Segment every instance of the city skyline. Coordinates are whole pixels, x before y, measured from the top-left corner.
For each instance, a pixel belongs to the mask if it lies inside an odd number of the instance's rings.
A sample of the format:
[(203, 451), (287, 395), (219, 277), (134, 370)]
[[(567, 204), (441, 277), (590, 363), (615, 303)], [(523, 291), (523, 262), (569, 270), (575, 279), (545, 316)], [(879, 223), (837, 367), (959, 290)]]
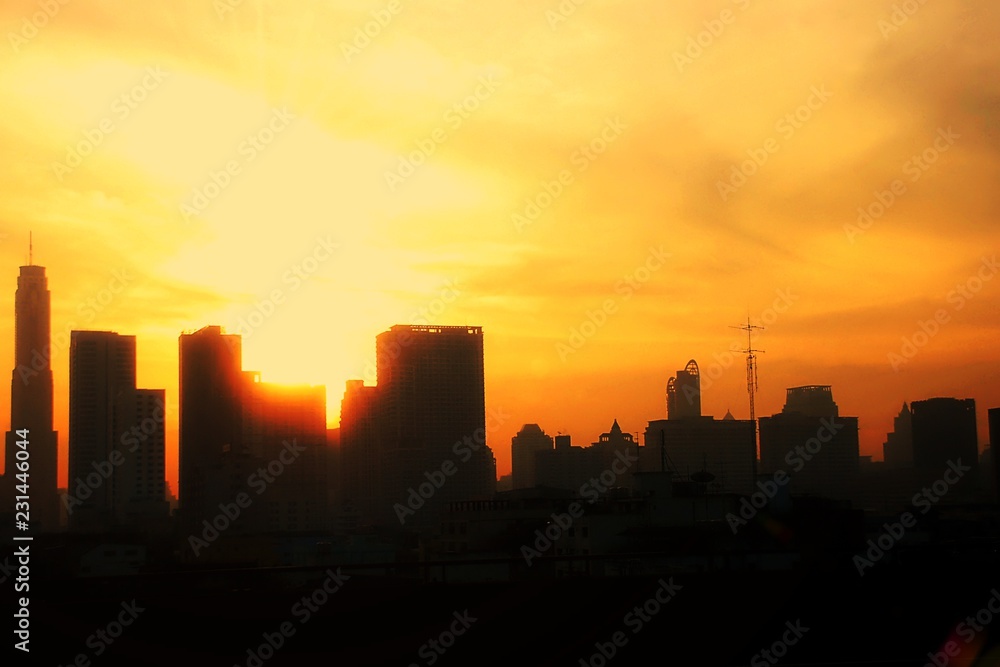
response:
[[(171, 404), (167, 389), (166, 412), (166, 480), (169, 492), (175, 497), (179, 496), (178, 478), (180, 466), (179, 443), (179, 404)], [(541, 422), (544, 420), (532, 420), (530, 415), (525, 415), (522, 422), (517, 417), (502, 420), (487, 434), (487, 442), (492, 444), (497, 465), (497, 479), (512, 473), (512, 454), (509, 446), (504, 446), (502, 438), (509, 430), (512, 434), (506, 438), (506, 443), (515, 436), (524, 425)], [(665, 419), (669, 411), (670, 389), (678, 377), (687, 377), (691, 373), (698, 377), (699, 369), (697, 359), (690, 359), (685, 369), (671, 373), (665, 386), (662, 398), (662, 415), (651, 414), (641, 424), (641, 428), (634, 431), (627, 431), (638, 438), (642, 432), (647, 431), (647, 425), (657, 420)], [(700, 402), (703, 397), (711, 397), (710, 389), (719, 375), (708, 374), (704, 376), (695, 391), (685, 391), (681, 388), (677, 392), (677, 402), (687, 404), (691, 402), (695, 413), (699, 413), (700, 405), (693, 405), (693, 402)], [(883, 446), (886, 439), (892, 431), (891, 422), (897, 415), (893, 414), (887, 416), (891, 426), (879, 436), (869, 433), (870, 446), (860, 445), (860, 456), (871, 456), (874, 461), (884, 460)], [(69, 460), (70, 454), (68, 445), (69, 423), (68, 417), (66, 423), (67, 428), (63, 430), (65, 441), (60, 441), (58, 450), (59, 462), (58, 486), (64, 488), (73, 481), (69, 479)], [(990, 446), (987, 410), (980, 409), (975, 419), (979, 452), (983, 451), (983, 446)], [(306, 385), (302, 383), (287, 382), (289, 383), (269, 383), (278, 386), (285, 386), (289, 388), (305, 386), (323, 389), (327, 397), (327, 420), (329, 417), (331, 404), (340, 405), (340, 400), (330, 400), (331, 388), (325, 385)], [(734, 368), (742, 368), (740, 353), (744, 349), (735, 344), (728, 353), (732, 360), (725, 364), (725, 370), (730, 371)], [(540, 423), (543, 429), (584, 438), (591, 436), (571, 426), (567, 429), (553, 429), (547, 423)], [(242, 357), (242, 348), (245, 338), (239, 333), (227, 332), (224, 326), (219, 329), (232, 340), (240, 340), (238, 356)], [(910, 404), (945, 397), (942, 394), (919, 397), (915, 396), (904, 399), (904, 403)], [(55, 431), (59, 434), (58, 408), (61, 396), (56, 389), (54, 399), (56, 410)], [(779, 414), (781, 409), (770, 411), (758, 409), (758, 418)], [(378, 364), (380, 354), (384, 356), (385, 352), (376, 352), (369, 364), (374, 367)], [(713, 370), (724, 367), (717, 356), (709, 368)], [(339, 407), (337, 412), (338, 422), (326, 424), (328, 428), (339, 428)], [(88, 329), (80, 329), (75, 331), (106, 333), (102, 330)], [(135, 365), (141, 366), (139, 355), (133, 352)], [(602, 414), (591, 419), (599, 422), (607, 416)], [(733, 416), (733, 407), (727, 407), (726, 412), (727, 416)], [(135, 347), (136, 335), (123, 335), (133, 341)], [(13, 374), (16, 382), (19, 367), (15, 366)], [(30, 264), (43, 272), (47, 267)], [(716, 414), (701, 412), (707, 416), (721, 418)], [(68, 390), (65, 400), (68, 413), (69, 399)], [(356, 381), (361, 378), (348, 378), (345, 383)], [(982, 401), (974, 397), (962, 396), (961, 398)], [(220, 325), (208, 325), (198, 329), (218, 327)], [(182, 337), (195, 331), (190, 330), (181, 333)], [(58, 350), (58, 341), (54, 341), (53, 347)], [(53, 372), (54, 378), (59, 373), (54, 367)], [(367, 382), (365, 386), (374, 386), (374, 382)], [(736, 410), (736, 415), (741, 413), (739, 405)], [(489, 383), (488, 374), (485, 378), (487, 387)], [(795, 387), (786, 387), (784, 391), (789, 391)], [(404, 325), (395, 324), (391, 327), (399, 327)], [(448, 327), (453, 325), (430, 325)], [(170, 420), (170, 415), (174, 415), (174, 421)], [(464, 324), (455, 328), (465, 328)], [(708, 405), (712, 405), (712, 401), (708, 400)], [(178, 369), (181, 362), (178, 358)], [(120, 336), (122, 332), (114, 332)], [(179, 384), (175, 391), (179, 392)], [(740, 415), (739, 419), (747, 418)], [(679, 382), (677, 387), (683, 387)], [(611, 416), (617, 422), (617, 417)], [(53, 386), (58, 387), (57, 381)], [(587, 421), (581, 417), (580, 421)]]

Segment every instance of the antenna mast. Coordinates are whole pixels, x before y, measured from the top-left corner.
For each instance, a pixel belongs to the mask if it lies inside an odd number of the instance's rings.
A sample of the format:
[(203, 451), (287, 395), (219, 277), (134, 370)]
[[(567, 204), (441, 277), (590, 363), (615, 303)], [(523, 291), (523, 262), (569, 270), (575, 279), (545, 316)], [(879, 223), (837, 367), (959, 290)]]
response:
[(764, 330), (765, 327), (751, 324), (748, 314), (746, 325), (735, 327), (729, 327), (742, 330), (747, 332), (747, 348), (741, 351), (747, 355), (747, 387), (749, 398), (750, 419), (754, 422), (755, 434), (755, 441), (757, 432), (757, 423), (755, 413), (755, 394), (758, 387), (757, 376), (756, 353), (765, 351), (752, 348), (752, 334), (753, 330)]

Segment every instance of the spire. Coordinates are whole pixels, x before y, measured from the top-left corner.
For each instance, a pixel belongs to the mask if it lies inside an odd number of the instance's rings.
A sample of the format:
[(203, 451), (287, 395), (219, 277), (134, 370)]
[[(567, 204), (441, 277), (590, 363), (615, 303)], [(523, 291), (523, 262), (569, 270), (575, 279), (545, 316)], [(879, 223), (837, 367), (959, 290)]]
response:
[(29, 231), (29, 257), (28, 264), (29, 266), (33, 265), (33, 240), (32, 233), (33, 232)]
[(618, 434), (622, 433), (621, 427), (619, 425), (617, 421), (617, 419), (615, 419), (611, 428), (610, 434)]

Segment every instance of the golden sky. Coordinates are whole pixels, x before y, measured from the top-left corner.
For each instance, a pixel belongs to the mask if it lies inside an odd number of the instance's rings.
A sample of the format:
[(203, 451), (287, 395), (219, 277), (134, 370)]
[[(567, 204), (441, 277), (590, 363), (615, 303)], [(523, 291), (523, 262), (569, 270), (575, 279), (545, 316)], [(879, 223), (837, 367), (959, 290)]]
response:
[[(587, 445), (617, 418), (627, 432), (663, 416), (665, 381), (692, 357), (716, 377), (704, 387), (704, 413), (748, 417), (743, 358), (728, 358), (747, 318), (769, 325), (760, 335), (758, 416), (780, 411), (786, 386), (831, 384), (842, 414), (860, 417), (862, 453), (881, 458), (881, 442), (902, 402), (944, 395), (976, 398), (983, 444), (986, 408), (1000, 406), (1000, 280), (997, 275), (1000, 150), (1000, 5), (992, 1), (797, 0), (459, 2), (182, 0), (144, 2), (9, 0), (0, 5), (0, 261), (7, 288), (0, 291), (0, 352), (13, 359), (13, 293), (32, 229), (36, 263), (47, 267), (52, 295), (57, 427), (65, 482), (69, 330), (102, 329), (137, 335), (139, 385), (168, 390), (168, 479), (176, 490), (177, 341), (179, 333), (215, 323), (244, 334), (244, 365), (271, 381), (326, 384), (330, 427), (336, 427), (345, 379), (373, 379), (374, 337), (396, 323), (470, 324), (485, 327), (487, 406), (509, 416), (489, 437), (502, 474), (510, 471), (510, 437), (527, 421)], [(0, 405), (9, 405), (9, 387), (0, 382)]]

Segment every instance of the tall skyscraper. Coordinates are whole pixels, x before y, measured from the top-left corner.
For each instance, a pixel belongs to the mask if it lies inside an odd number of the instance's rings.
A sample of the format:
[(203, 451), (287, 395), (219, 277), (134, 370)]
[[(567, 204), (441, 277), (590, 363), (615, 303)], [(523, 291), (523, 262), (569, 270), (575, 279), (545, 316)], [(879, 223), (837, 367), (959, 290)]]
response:
[(193, 333), (181, 335), (179, 339), (180, 393), (179, 440), (179, 505), (182, 527), (193, 529), (218, 511), (218, 503), (233, 500), (227, 488), (220, 488), (228, 476), (222, 469), (226, 452), (242, 452), (242, 389), (244, 382), (241, 366), (241, 340), (238, 335), (224, 334), (219, 326), (207, 326)]
[(782, 469), (790, 478), (789, 488), (792, 493), (813, 495), (837, 499), (849, 499), (854, 492), (859, 473), (858, 417), (841, 417), (829, 385), (811, 385), (786, 389), (786, 401), (781, 413), (759, 419), (761, 461), (762, 473), (773, 474)]
[(57, 434), (53, 429), (53, 384), (51, 364), (50, 329), (50, 296), (44, 267), (34, 265), (30, 250), (28, 266), (21, 266), (15, 294), (15, 364), (11, 385), (11, 431), (7, 432), (5, 446), (5, 476), (8, 486), (22, 482), (17, 478), (18, 431), (28, 431), (30, 519), (40, 530), (51, 531), (59, 529), (59, 505), (57, 481)]
[[(126, 417), (118, 409), (126, 394), (136, 391), (136, 338), (105, 331), (72, 331), (70, 347), (69, 402), (69, 479), (66, 502), (70, 527), (75, 529), (111, 527), (114, 504), (115, 480), (102, 472), (101, 467), (112, 470), (111, 459), (123, 454), (116, 440), (116, 434)], [(94, 473), (101, 482), (96, 488), (86, 482), (86, 478)]]
[(168, 511), (165, 495), (165, 410), (163, 390), (136, 389), (136, 338), (106, 331), (72, 331), (71, 335), (70, 358), (69, 484), (65, 499), (70, 527), (79, 530), (96, 530), (114, 527), (148, 525), (152, 522), (166, 519)]
[[(361, 476), (368, 467), (379, 471), (372, 487), (364, 491), (368, 499), (357, 504), (370, 506), (373, 513), (360, 521), (388, 525), (401, 525), (395, 505), (406, 506), (408, 491), (428, 482), (428, 476), (449, 462), (456, 468), (443, 485), (421, 503), (419, 511), (405, 521), (406, 527), (435, 524), (440, 509), (450, 500), (490, 499), (496, 490), (495, 459), (486, 442), (483, 336), (481, 327), (396, 325), (376, 337), (377, 387), (365, 411), (351, 409), (341, 416), (341, 449)], [(355, 383), (344, 398), (360, 408), (365, 398)], [(362, 425), (370, 418), (374, 433)], [(345, 474), (352, 474), (345, 463)]]
[(949, 461), (955, 461), (960, 458), (963, 465), (976, 466), (979, 458), (974, 399), (932, 398), (925, 400), (912, 402), (913, 460), (915, 468), (929, 475), (941, 475), (949, 466)]
[(696, 361), (691, 359), (684, 369), (677, 371), (676, 375), (669, 379), (667, 387), (667, 418), (671, 420), (701, 416), (701, 393), (699, 368)]

